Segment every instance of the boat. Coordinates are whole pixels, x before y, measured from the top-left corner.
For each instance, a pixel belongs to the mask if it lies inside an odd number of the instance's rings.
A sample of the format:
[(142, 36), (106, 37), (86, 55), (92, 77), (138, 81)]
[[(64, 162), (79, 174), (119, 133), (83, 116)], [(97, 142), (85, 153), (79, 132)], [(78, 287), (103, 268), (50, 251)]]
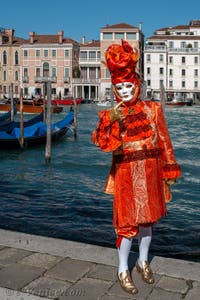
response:
[(183, 98), (179, 97), (175, 98), (171, 99), (173, 100), (167, 100), (165, 103), (166, 106), (177, 107), (179, 107), (187, 105), (187, 103)]
[[(46, 122), (42, 121), (39, 121), (32, 125), (24, 128), (23, 131), (24, 142), (23, 147), (21, 147), (20, 140), (20, 126), (14, 127), (11, 131), (9, 130), (0, 130), (0, 149), (11, 149), (24, 148), (41, 145), (46, 143), (47, 131), (47, 127)], [(74, 114), (73, 110), (70, 110), (68, 114), (64, 116), (64, 118), (52, 124), (51, 125), (51, 140), (53, 141), (57, 141), (61, 139), (66, 133), (70, 126), (74, 121)]]
[[(2, 114), (1, 116), (0, 114), (0, 125), (4, 125), (3, 124), (8, 122), (12, 120), (11, 119), (12, 114), (11, 110), (7, 112)], [(13, 113), (13, 117), (17, 112), (17, 108), (15, 107), (14, 107)]]
[(55, 99), (51, 100), (51, 103), (54, 105), (61, 105), (61, 106), (65, 105), (63, 106), (68, 105), (74, 105), (75, 101), (76, 101), (77, 106), (78, 105), (82, 103), (83, 103), (83, 98), (77, 98), (75, 99), (71, 97), (70, 98), (60, 99)]
[[(23, 104), (23, 111), (24, 113), (35, 114), (39, 114), (44, 110), (44, 106), (42, 105), (34, 105), (32, 101), (32, 104)], [(59, 113), (63, 111), (63, 107), (55, 105), (52, 105), (51, 110), (52, 113)], [(10, 104), (8, 103), (0, 103), (0, 111), (10, 111)], [(20, 104), (17, 104), (16, 106), (18, 111), (20, 111)]]
[[(4, 121), (4, 123), (0, 123), (0, 131), (5, 131), (9, 133), (10, 132), (15, 128), (20, 127), (20, 121), (13, 121), (9, 120), (11, 121)], [(36, 115), (32, 118), (28, 120), (23, 122), (23, 127), (26, 127), (31, 126), (36, 123), (44, 120), (44, 112), (40, 113), (42, 114), (38, 114)]]
[(101, 101), (97, 102), (97, 106), (102, 107), (111, 107), (116, 105), (117, 103), (117, 101), (113, 101), (113, 102), (110, 100), (104, 100), (106, 101)]

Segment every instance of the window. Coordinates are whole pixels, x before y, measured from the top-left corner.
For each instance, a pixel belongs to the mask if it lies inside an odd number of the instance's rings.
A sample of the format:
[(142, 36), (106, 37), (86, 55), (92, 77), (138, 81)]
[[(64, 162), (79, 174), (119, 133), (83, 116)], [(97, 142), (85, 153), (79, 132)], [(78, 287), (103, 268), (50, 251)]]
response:
[(169, 69), (169, 75), (172, 76), (173, 76), (173, 69)]
[(94, 51), (89, 51), (89, 59), (96, 59), (96, 52)]
[(28, 68), (24, 68), (23, 72), (24, 76), (24, 77), (28, 76)]
[(106, 69), (106, 78), (110, 78), (110, 73), (108, 69)]
[(18, 78), (18, 71), (15, 71), (15, 79), (17, 82)]
[(89, 79), (96, 79), (96, 68), (94, 67), (90, 67), (89, 70)]
[(182, 41), (180, 44), (181, 48), (185, 48), (186, 46), (186, 42)]
[(195, 77), (198, 76), (198, 69), (194, 69), (194, 75)]
[(18, 65), (19, 63), (19, 55), (17, 50), (15, 53), (15, 65)]
[(148, 87), (151, 86), (151, 80), (147, 80), (147, 85)]
[(45, 62), (43, 65), (43, 75), (44, 77), (48, 77), (49, 75), (49, 63)]
[(136, 40), (136, 33), (127, 33), (126, 36), (127, 36), (127, 40)]
[(173, 81), (171, 79), (169, 82), (169, 87), (172, 88), (173, 86)]
[(169, 41), (169, 48), (174, 48), (174, 42), (173, 41)]
[(3, 65), (7, 65), (7, 52), (5, 51), (3, 51)]
[(124, 39), (124, 33), (115, 33), (115, 39)]
[(97, 58), (100, 59), (100, 51), (97, 51)]
[(80, 54), (80, 58), (85, 59), (87, 59), (87, 51), (81, 51)]
[(54, 67), (52, 67), (52, 77), (56, 77), (56, 68)]
[(69, 57), (69, 50), (67, 49), (65, 49), (65, 57)]
[(147, 54), (147, 62), (150, 62), (151, 60), (151, 55), (149, 54)]
[(56, 88), (52, 88), (51, 90), (51, 94), (54, 95), (56, 95)]
[(27, 97), (28, 93), (28, 88), (26, 86), (24, 89), (24, 95), (26, 95)]
[(147, 73), (148, 75), (151, 74), (151, 68), (149, 67), (147, 67)]
[(14, 89), (15, 94), (18, 94), (19, 90), (18, 91), (18, 86), (15, 86)]
[(195, 56), (194, 59), (194, 64), (198, 64), (198, 56)]
[(56, 57), (56, 50), (54, 48), (52, 51), (52, 57)]
[(111, 33), (103, 33), (103, 40), (112, 40), (113, 38), (113, 34)]
[(169, 56), (169, 64), (173, 64), (173, 57), (171, 56)]
[(162, 75), (164, 74), (164, 68), (161, 67), (159, 70), (159, 74)]
[(160, 87), (163, 87), (164, 81), (162, 80), (160, 80)]
[(198, 81), (194, 81), (194, 88), (198, 88)]
[(7, 75), (6, 71), (3, 71), (3, 80), (6, 81), (7, 79)]
[(24, 50), (23, 53), (24, 58), (27, 58), (28, 56), (28, 50)]
[(186, 70), (184, 69), (181, 70), (181, 75), (184, 76), (186, 75)]
[(69, 75), (69, 68), (65, 68), (64, 71), (64, 77), (67, 77), (68, 79)]
[(38, 48), (36, 51), (36, 57), (38, 57), (39, 59), (40, 55), (40, 50)]
[(36, 68), (36, 77), (40, 77), (40, 68)]
[(182, 88), (185, 88), (185, 81), (182, 81)]
[(44, 51), (44, 57), (48, 57), (48, 50), (46, 48)]
[(105, 88), (105, 96), (109, 97), (111, 93), (111, 89), (109, 88)]
[(159, 57), (159, 61), (160, 63), (164, 61), (164, 57), (163, 54), (160, 54)]
[(187, 59), (183, 56), (181, 59), (183, 65), (184, 63), (185, 65), (186, 60)]
[(198, 49), (198, 42), (194, 42), (194, 48)]

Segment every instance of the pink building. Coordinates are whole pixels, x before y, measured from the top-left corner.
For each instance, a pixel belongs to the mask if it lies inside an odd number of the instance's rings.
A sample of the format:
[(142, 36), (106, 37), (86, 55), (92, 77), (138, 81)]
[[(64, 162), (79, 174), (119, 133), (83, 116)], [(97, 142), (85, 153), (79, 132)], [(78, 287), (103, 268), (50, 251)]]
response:
[[(34, 32), (30, 32), (27, 40), (18, 38), (14, 36), (14, 30), (0, 30), (0, 98), (5, 96), (10, 98), (9, 88), (13, 85), (14, 97), (18, 97), (22, 88), (24, 97), (31, 98), (39, 95), (46, 96), (46, 88), (45, 81), (50, 80), (52, 89), (52, 98), (81, 97), (85, 99), (102, 100), (111, 95), (111, 85), (109, 71), (103, 63), (105, 51), (110, 44), (115, 43), (121, 43), (121, 39), (125, 39), (142, 53), (144, 38), (141, 29), (125, 23), (119, 23), (121, 24), (109, 25), (100, 29), (100, 40), (94, 40), (87, 43), (84, 36), (81, 43), (69, 38), (64, 37), (64, 33), (62, 30), (55, 35), (39, 35)], [(138, 64), (138, 71), (142, 73), (143, 60), (141, 54), (141, 59)]]

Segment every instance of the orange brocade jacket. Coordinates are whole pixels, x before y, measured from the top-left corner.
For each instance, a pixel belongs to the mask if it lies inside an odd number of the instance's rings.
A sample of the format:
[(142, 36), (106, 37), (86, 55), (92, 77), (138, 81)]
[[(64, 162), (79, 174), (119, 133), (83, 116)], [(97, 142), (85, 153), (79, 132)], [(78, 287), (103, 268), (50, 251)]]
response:
[(92, 142), (102, 150), (106, 152), (113, 151), (113, 157), (112, 165), (105, 188), (105, 192), (114, 195), (113, 208), (113, 225), (118, 236), (132, 237), (136, 235), (138, 231), (138, 225), (146, 225), (154, 223), (163, 216), (166, 215), (166, 202), (171, 201), (171, 195), (169, 187), (166, 183), (164, 179), (174, 179), (181, 176), (181, 171), (179, 166), (176, 162), (162, 107), (159, 102), (145, 101), (140, 100), (134, 105), (129, 107), (125, 106), (121, 108), (121, 112), (124, 116), (123, 121), (110, 122), (110, 110), (100, 111), (99, 114), (100, 119), (97, 127), (92, 134)]

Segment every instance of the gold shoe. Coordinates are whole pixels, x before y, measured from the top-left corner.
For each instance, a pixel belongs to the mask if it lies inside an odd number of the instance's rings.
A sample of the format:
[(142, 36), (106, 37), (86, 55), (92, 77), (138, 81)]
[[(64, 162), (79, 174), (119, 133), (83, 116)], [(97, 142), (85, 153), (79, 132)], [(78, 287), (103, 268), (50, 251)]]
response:
[(136, 265), (136, 271), (139, 273), (141, 273), (142, 279), (147, 283), (151, 284), (155, 282), (155, 280), (153, 276), (153, 273), (148, 262), (147, 261), (143, 261), (142, 264), (142, 269), (139, 265), (137, 260)]
[(132, 294), (136, 294), (138, 291), (135, 285), (134, 284), (130, 274), (129, 270), (126, 270), (122, 272), (118, 275), (118, 279), (122, 288), (127, 292)]

